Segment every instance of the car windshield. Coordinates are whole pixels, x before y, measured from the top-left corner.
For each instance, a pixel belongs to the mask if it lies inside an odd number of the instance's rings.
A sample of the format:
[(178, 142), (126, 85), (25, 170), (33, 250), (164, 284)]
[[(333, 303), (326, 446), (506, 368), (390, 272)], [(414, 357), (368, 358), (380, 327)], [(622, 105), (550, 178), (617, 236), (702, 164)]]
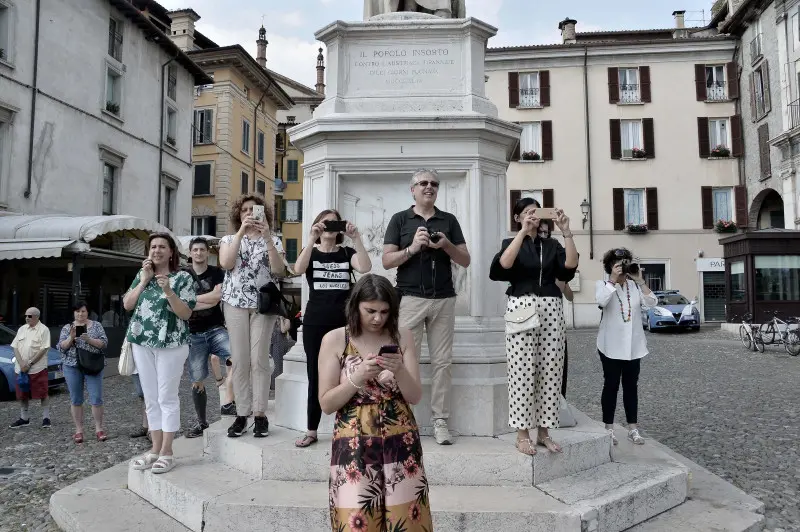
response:
[(686, 305), (690, 302), (683, 296), (679, 294), (668, 294), (664, 295), (658, 295), (658, 305)]
[(10, 345), (13, 341), (16, 335), (12, 330), (4, 326), (0, 325), (0, 345)]

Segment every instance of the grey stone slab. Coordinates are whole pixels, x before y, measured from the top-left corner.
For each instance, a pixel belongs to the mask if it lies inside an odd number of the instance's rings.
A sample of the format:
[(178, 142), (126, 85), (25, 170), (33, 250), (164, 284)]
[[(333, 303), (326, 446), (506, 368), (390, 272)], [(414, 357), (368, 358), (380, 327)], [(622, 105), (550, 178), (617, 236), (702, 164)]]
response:
[(763, 529), (765, 519), (763, 515), (740, 509), (725, 507), (721, 508), (705, 501), (697, 500), (689, 500), (677, 507), (667, 511), (629, 529), (629, 532), (664, 532), (669, 531), (692, 532), (758, 532)]

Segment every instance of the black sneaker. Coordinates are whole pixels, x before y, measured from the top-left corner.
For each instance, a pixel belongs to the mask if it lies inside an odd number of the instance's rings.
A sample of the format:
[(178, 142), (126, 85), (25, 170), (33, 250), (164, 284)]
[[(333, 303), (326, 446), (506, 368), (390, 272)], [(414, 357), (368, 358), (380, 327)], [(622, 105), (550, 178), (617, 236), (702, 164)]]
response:
[(241, 416), (237, 416), (233, 424), (229, 427), (228, 432), (228, 437), (232, 437), (232, 438), (241, 436), (246, 431), (247, 423), (247, 417)]
[(254, 432), (254, 437), (259, 438), (267, 437), (269, 433), (269, 423), (267, 417), (260, 417), (254, 417), (254, 427), (253, 434)]
[(226, 416), (236, 416), (236, 406), (235, 402), (231, 402), (220, 407), (220, 411), (221, 415)]
[(203, 431), (209, 427), (208, 423), (201, 423), (197, 422), (185, 433), (185, 438), (195, 438), (203, 436)]
[(30, 420), (24, 420), (20, 418), (13, 423), (9, 425), (9, 428), (14, 429), (20, 428), (22, 427), (26, 427), (30, 424)]
[(41, 427), (44, 428), (51, 428), (51, 422), (49, 418), (43, 418)]

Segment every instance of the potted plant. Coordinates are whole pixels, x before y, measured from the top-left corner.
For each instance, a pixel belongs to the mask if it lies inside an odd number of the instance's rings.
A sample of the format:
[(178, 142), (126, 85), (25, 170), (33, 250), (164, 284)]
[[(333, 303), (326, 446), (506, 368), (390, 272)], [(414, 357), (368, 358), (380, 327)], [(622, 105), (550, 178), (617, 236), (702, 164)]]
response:
[(632, 150), (632, 157), (636, 159), (645, 159), (647, 156), (645, 150), (634, 147)]
[(166, 138), (166, 142), (170, 145), (175, 146), (176, 142), (176, 140), (174, 137), (168, 136)]
[(5, 50), (2, 48), (0, 48), (0, 59), (5, 59)]
[(541, 160), (541, 155), (534, 151), (526, 151), (521, 154), (521, 159), (523, 160), (536, 161)]
[(730, 149), (723, 145), (719, 145), (711, 150), (710, 155), (712, 157), (717, 157), (724, 158), (730, 156)]
[(735, 222), (731, 220), (726, 220), (718, 219), (715, 224), (715, 230), (720, 233), (731, 233), (736, 232), (738, 228)]
[(118, 116), (120, 108), (118, 104), (111, 101), (107, 101), (106, 106), (106, 110)]
[(628, 233), (635, 234), (642, 234), (648, 232), (648, 226), (645, 224), (629, 224), (626, 229)]

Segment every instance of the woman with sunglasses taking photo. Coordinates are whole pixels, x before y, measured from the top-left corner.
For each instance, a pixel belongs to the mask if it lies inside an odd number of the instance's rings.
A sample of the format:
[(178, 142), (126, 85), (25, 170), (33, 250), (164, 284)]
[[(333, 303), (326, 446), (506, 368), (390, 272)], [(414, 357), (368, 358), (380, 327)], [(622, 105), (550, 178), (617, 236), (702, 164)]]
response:
[(648, 354), (645, 335), (642, 325), (641, 307), (653, 308), (657, 303), (657, 299), (643, 279), (641, 269), (633, 261), (632, 253), (623, 247), (607, 251), (603, 258), (604, 269), (610, 278), (606, 281), (596, 281), (596, 301), (602, 312), (597, 341), (597, 347), (603, 368), (604, 382), (601, 398), (603, 420), (614, 445), (618, 443), (613, 431), (614, 416), (620, 382), (623, 389), (623, 403), (629, 430), (628, 439), (639, 446), (645, 442), (638, 429), (638, 382), (641, 358)]

